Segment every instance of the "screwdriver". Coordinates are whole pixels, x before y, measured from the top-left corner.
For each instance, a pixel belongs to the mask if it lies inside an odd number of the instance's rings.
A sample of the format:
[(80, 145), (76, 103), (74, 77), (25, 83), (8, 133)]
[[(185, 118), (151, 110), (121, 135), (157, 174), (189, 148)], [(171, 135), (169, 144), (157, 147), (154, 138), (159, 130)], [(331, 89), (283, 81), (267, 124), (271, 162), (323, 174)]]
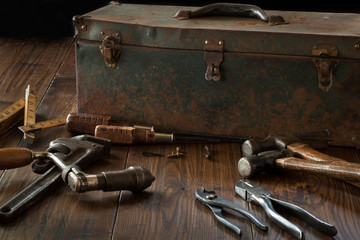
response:
[(228, 136), (180, 132), (173, 132), (167, 131), (155, 132), (154, 127), (136, 125), (132, 126), (120, 126), (114, 121), (112, 121), (111, 116), (94, 114), (80, 113), (70, 113), (67, 118), (66, 125), (68, 131), (72, 132), (94, 134), (96, 137), (103, 138), (110, 140), (115, 144), (123, 144), (128, 145), (132, 144), (153, 143), (191, 142), (201, 142), (214, 143), (223, 142), (242, 143), (249, 138), (247, 138), (232, 136)]

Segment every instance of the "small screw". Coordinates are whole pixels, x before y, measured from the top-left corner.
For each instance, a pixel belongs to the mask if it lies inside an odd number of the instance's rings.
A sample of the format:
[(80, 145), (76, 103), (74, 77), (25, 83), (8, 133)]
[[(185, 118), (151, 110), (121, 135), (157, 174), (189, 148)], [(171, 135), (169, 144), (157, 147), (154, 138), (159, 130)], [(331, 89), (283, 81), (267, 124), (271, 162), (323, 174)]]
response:
[(105, 34), (102, 30), (100, 33), (100, 35), (104, 35)]
[(173, 151), (172, 154), (171, 154), (166, 157), (171, 158), (179, 158), (184, 156), (184, 154), (180, 152), (180, 147), (176, 147), (176, 152), (174, 153)]
[(205, 44), (208, 44), (208, 40), (205, 40)]
[(143, 155), (146, 156), (164, 156), (164, 155), (159, 153), (148, 151), (143, 151)]
[(357, 49), (359, 49), (360, 48), (360, 44), (356, 44), (353, 46)]
[(212, 157), (210, 153), (210, 150), (208, 146), (206, 145), (204, 146), (205, 152), (200, 155), (204, 157), (207, 159), (211, 159)]
[(219, 41), (218, 44), (221, 45), (223, 44), (223, 41)]

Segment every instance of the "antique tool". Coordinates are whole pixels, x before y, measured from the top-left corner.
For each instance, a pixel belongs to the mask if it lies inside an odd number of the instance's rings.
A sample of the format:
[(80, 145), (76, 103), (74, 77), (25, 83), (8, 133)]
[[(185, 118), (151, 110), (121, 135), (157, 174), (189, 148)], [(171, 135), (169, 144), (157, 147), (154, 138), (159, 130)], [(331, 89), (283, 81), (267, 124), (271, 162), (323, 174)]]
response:
[[(160, 143), (183, 142), (207, 142), (211, 143), (226, 142), (242, 143), (249, 138), (243, 137), (206, 134), (197, 133), (177, 132), (165, 131), (155, 132), (154, 127), (137, 125), (130, 126), (118, 125), (122, 123), (112, 120), (112, 116), (106, 115), (79, 113), (71, 113), (67, 116), (66, 123), (66, 127), (68, 131), (78, 133), (86, 133), (111, 140), (115, 144), (125, 144), (148, 143)], [(298, 134), (299, 138), (313, 147), (319, 149), (327, 148), (329, 139), (329, 132), (326, 130), (322, 130), (318, 131), (314, 131)], [(270, 149), (276, 149), (273, 145)]]
[(115, 144), (134, 144), (157, 143), (187, 142), (232, 142), (241, 143), (245, 141), (245, 138), (237, 137), (226, 136), (222, 136), (203, 134), (164, 131), (162, 132), (155, 132), (153, 127), (140, 126), (134, 125), (134, 127), (122, 126), (98, 125), (95, 130), (95, 136), (111, 140)]
[(5, 133), (11, 128), (17, 124), (17, 123), (23, 119), (24, 115), (25, 100), (21, 98), (1, 112), (0, 113), (0, 135), (1, 135)]
[[(3, 149), (0, 160), (7, 168), (19, 166), (19, 162), (25, 165), (35, 160), (34, 165), (40, 168), (44, 165), (43, 171), (48, 170), (39, 178), (9, 201), (0, 207), (0, 222), (7, 222), (13, 219), (41, 199), (47, 196), (59, 186), (61, 182), (61, 178), (68, 184), (73, 191), (81, 192), (95, 190), (111, 191), (118, 190), (129, 190), (135, 192), (141, 191), (151, 185), (154, 180), (154, 178), (149, 171), (141, 167), (136, 166), (120, 171), (103, 173), (96, 175), (86, 174), (79, 169), (87, 167), (91, 163), (108, 155), (110, 151), (110, 141), (93, 137), (88, 135), (82, 135), (71, 138), (60, 138), (51, 142), (46, 152), (33, 152), (25, 148), (19, 149)], [(12, 157), (11, 162), (9, 162), (8, 156)], [(48, 163), (54, 162), (57, 166)]]
[[(330, 176), (346, 181), (356, 186), (360, 187), (360, 165), (355, 163), (351, 163), (339, 158), (338, 158), (324, 154), (310, 147), (309, 145), (302, 143), (300, 139), (293, 135), (289, 134), (280, 134), (276, 135), (271, 135), (264, 139), (260, 140), (251, 139), (244, 142), (242, 147), (243, 153), (246, 156), (250, 159), (244, 158), (239, 160), (239, 168), (248, 169), (255, 168), (255, 166), (249, 167), (250, 163), (257, 165), (261, 162), (256, 160), (256, 157), (251, 156), (264, 151), (270, 148), (275, 148), (279, 150), (285, 149), (292, 154), (287, 154), (288, 157), (291, 155), (297, 157), (302, 157), (300, 158), (289, 158), (274, 161), (277, 167), (278, 167), (295, 169), (321, 173)], [(261, 157), (262, 162), (266, 157)], [(308, 161), (301, 159), (302, 158), (307, 159)], [(274, 160), (270, 160), (271, 164)], [(246, 170), (247, 173), (250, 170)]]
[(245, 200), (250, 203), (254, 203), (261, 206), (265, 211), (266, 215), (277, 225), (285, 231), (289, 233), (298, 239), (305, 239), (303, 231), (297, 226), (276, 212), (274, 206), (283, 208), (287, 212), (304, 221), (309, 225), (313, 227), (319, 231), (329, 236), (334, 236), (338, 233), (336, 227), (319, 219), (304, 209), (294, 204), (277, 199), (271, 196), (268, 190), (254, 183), (251, 183), (245, 180), (240, 180), (235, 187), (235, 191)]
[[(24, 120), (24, 126), (29, 126), (27, 125), (35, 124), (36, 120), (36, 92), (34, 88), (29, 85), (28, 86), (25, 92), (25, 101)], [(35, 137), (35, 133), (31, 132), (25, 132), (24, 135), (24, 140), (30, 144), (34, 141)]]
[(268, 231), (268, 227), (257, 219), (252, 213), (233, 203), (216, 194), (215, 191), (208, 189), (202, 188), (195, 191), (195, 197), (202, 203), (211, 209), (213, 213), (217, 219), (219, 221), (223, 224), (228, 228), (233, 231), (238, 235), (241, 236), (242, 233), (240, 228), (235, 225), (228, 220), (223, 216), (222, 211), (225, 208), (233, 210), (241, 214), (247, 218), (263, 231)]
[(98, 137), (109, 139), (115, 144), (126, 144), (149, 143), (160, 143), (183, 142), (230, 142), (243, 143), (247, 138), (232, 136), (227, 136), (206, 134), (202, 134), (182, 132), (175, 132), (165, 131), (155, 132), (154, 127), (150, 126), (135, 125), (131, 126), (119, 125), (124, 123), (117, 122), (111, 119), (111, 116), (107, 115), (103, 115), (82, 113), (70, 113), (67, 117), (66, 124), (67, 130), (71, 132), (93, 134)]
[(271, 171), (282, 168), (283, 169), (297, 170), (312, 173), (316, 173), (342, 180), (343, 180), (355, 186), (360, 187), (360, 164), (343, 161), (332, 160), (330, 159), (326, 161), (315, 161), (296, 157), (292, 157), (292, 153), (285, 149), (281, 151), (276, 150), (264, 152), (259, 154), (241, 158), (238, 163), (238, 172), (245, 178), (250, 178), (258, 175), (264, 171)]

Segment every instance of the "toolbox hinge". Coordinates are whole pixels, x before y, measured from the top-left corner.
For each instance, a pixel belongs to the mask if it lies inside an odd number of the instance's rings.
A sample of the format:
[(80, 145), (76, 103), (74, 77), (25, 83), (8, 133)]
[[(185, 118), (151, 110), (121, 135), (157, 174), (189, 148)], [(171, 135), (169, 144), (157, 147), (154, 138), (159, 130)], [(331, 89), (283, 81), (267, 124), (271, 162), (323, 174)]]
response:
[(221, 79), (220, 68), (220, 64), (221, 64), (223, 60), (223, 56), (224, 42), (223, 40), (216, 40), (212, 39), (210, 40), (205, 40), (204, 53), (204, 59), (207, 65), (207, 67), (205, 75), (205, 79), (208, 80), (218, 81)]
[(122, 48), (121, 43), (121, 34), (119, 31), (113, 30), (104, 30), (100, 32), (98, 39), (102, 42), (99, 48), (102, 55), (103, 55), (106, 66), (110, 69), (114, 69), (119, 58), (121, 53)]
[(338, 55), (338, 50), (336, 46), (332, 44), (328, 43), (321, 43), (314, 46), (312, 51), (312, 55), (315, 56), (319, 56), (313, 58), (313, 62), (315, 65), (318, 71), (318, 84), (319, 88), (325, 92), (328, 92), (329, 90), (333, 85), (333, 73), (335, 68), (338, 64), (338, 60), (334, 58)]

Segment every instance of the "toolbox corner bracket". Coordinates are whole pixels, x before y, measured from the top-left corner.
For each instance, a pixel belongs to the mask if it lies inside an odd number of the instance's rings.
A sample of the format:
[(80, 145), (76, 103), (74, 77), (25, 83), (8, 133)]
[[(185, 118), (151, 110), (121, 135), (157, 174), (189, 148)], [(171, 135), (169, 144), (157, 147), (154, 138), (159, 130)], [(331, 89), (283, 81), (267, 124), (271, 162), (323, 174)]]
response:
[(75, 35), (76, 37), (77, 35), (77, 33), (81, 31), (83, 32), (87, 31), (87, 26), (84, 21), (84, 17), (85, 18), (89, 16), (84, 16), (74, 15), (72, 21), (73, 19), (73, 23), (75, 27), (76, 32)]
[(220, 68), (220, 64), (221, 64), (223, 60), (223, 56), (224, 42), (223, 40), (218, 40), (212, 39), (210, 40), (205, 40), (204, 45), (204, 59), (207, 65), (207, 67), (205, 75), (205, 79), (209, 81), (211, 80), (215, 81), (219, 81), (221, 79)]
[(325, 92), (328, 92), (329, 90), (333, 85), (333, 73), (335, 68), (338, 64), (338, 60), (334, 58), (339, 55), (338, 54), (338, 50), (336, 46), (332, 44), (328, 43), (321, 43), (316, 45), (315, 45), (312, 50), (312, 55), (314, 56), (313, 61), (313, 62), (316, 67), (318, 71), (318, 84), (319, 88)]
[(110, 69), (114, 69), (119, 58), (121, 53), (122, 48), (121, 43), (121, 34), (119, 31), (113, 30), (104, 30), (100, 32), (98, 37), (99, 41), (103, 41), (99, 47), (101, 54), (103, 55), (106, 66)]

